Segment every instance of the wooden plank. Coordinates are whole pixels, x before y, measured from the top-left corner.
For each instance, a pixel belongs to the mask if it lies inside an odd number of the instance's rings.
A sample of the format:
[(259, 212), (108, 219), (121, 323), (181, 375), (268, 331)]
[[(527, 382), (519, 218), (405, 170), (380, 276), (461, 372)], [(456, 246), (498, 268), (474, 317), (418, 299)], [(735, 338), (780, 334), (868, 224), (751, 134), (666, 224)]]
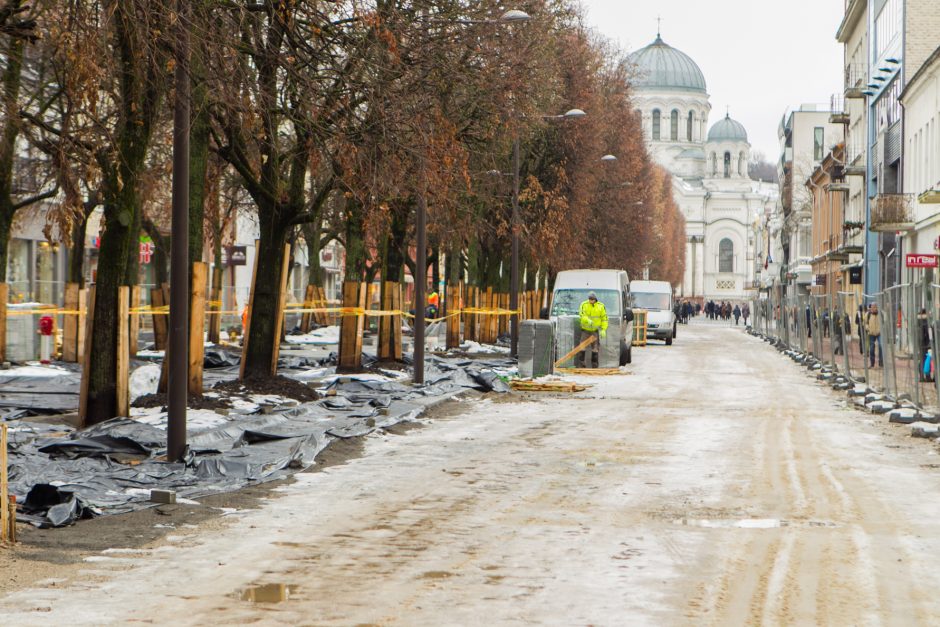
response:
[[(359, 316), (345, 315), (340, 320), (340, 335), (338, 369), (346, 371), (358, 371), (361, 367), (361, 352), (356, 352), (357, 343), (361, 348), (361, 339), (357, 341), (357, 337), (360, 333)], [(360, 284), (353, 281), (345, 281), (343, 285), (343, 307), (359, 307)]]
[[(464, 330), (464, 335), (465, 339), (475, 341), (476, 336), (474, 326), (474, 319), (472, 314), (463, 314)], [(462, 301), (464, 307), (468, 308), (472, 307), (472, 302), (473, 286), (466, 286), (464, 295)]]
[(591, 335), (568, 353), (559, 359), (555, 361), (554, 365), (555, 369), (585, 349), (596, 340), (596, 336)]
[(7, 450), (8, 444), (8, 426), (5, 424), (0, 424), (0, 541), (6, 542), (10, 540), (9, 535), (9, 503)]
[[(402, 324), (402, 315), (391, 316), (392, 320), (392, 338), (393, 358), (397, 361), (403, 361)], [(392, 306), (395, 311), (402, 311), (402, 284), (396, 283), (397, 288), (394, 290)]]
[(255, 240), (255, 252), (252, 275), (250, 286), (246, 320), (243, 330), (242, 353), (243, 356), (240, 362), (239, 379), (243, 379), (244, 377), (246, 359), (244, 357), (248, 354), (249, 334), (251, 319), (251, 305), (254, 298), (259, 255), (257, 254), (260, 240)]
[(129, 416), (129, 336), (129, 317), (130, 287), (121, 285), (118, 289), (117, 330), (117, 337), (115, 379), (116, 416), (125, 417)]
[[(130, 358), (135, 358), (137, 354), (140, 323), (140, 314), (135, 313), (134, 315), (130, 316), (128, 332), (128, 349)], [(129, 305), (131, 309), (136, 309), (140, 307), (141, 297), (141, 289), (139, 285), (130, 287), (130, 303)]]
[(272, 352), (272, 359), (270, 371), (271, 376), (277, 375), (277, 362), (279, 355), (282, 334), (285, 324), (285, 316), (287, 297), (288, 276), (291, 260), (290, 252), (291, 248), (290, 244), (285, 244), (280, 279), (279, 296), (278, 307), (275, 322), (274, 344)]
[(7, 306), (9, 294), (9, 285), (5, 283), (0, 283), (0, 364), (6, 361), (7, 339)]
[[(486, 343), (496, 344), (496, 331), (494, 327), (495, 316), (491, 314), (487, 314), (485, 318), (486, 330)], [(490, 310), (495, 309), (494, 291), (492, 287), (488, 287), (486, 291), (486, 302), (485, 307)]]
[[(311, 309), (315, 308), (314, 299), (316, 291), (314, 285), (307, 285), (305, 292), (304, 303), (303, 309)], [(301, 320), (301, 332), (307, 334), (311, 329), (314, 318), (312, 313), (308, 312), (303, 312)]]
[(78, 321), (78, 330), (77, 349), (76, 362), (81, 362), (84, 356), (86, 336), (86, 331), (87, 303), (88, 289), (84, 288), (79, 291), (78, 311), (81, 312), (77, 317)]
[(563, 374), (577, 375), (600, 376), (625, 375), (631, 374), (616, 368), (563, 368), (558, 370), (558, 373)]
[(459, 287), (449, 286), (447, 289), (447, 299), (448, 317), (446, 323), (446, 348), (451, 349), (458, 348), (460, 344), (460, 316), (453, 314), (459, 310)]
[(201, 396), (203, 392), (203, 370), (205, 347), (203, 332), (205, 317), (205, 300), (208, 266), (205, 262), (196, 262), (192, 264), (190, 292), (188, 363), (188, 391), (191, 396)]
[(93, 350), (93, 337), (92, 332), (94, 321), (94, 314), (96, 295), (96, 288), (93, 286), (89, 289), (87, 301), (87, 314), (85, 320), (85, 331), (86, 345), (82, 355), (81, 385), (80, 389), (79, 412), (80, 424), (85, 427), (87, 419), (87, 410), (88, 392), (90, 380), (90, 356)]
[[(159, 314), (153, 313), (152, 318), (155, 350), (165, 350), (167, 345), (168, 316), (164, 314)], [(165, 299), (165, 294), (162, 286), (150, 290), (152, 308), (165, 307), (168, 303)]]
[[(395, 359), (395, 353), (394, 326), (396, 323), (400, 325), (400, 316), (383, 316), (378, 319), (379, 329), (379, 335), (377, 348), (379, 359)], [(387, 281), (383, 283), (381, 298), (381, 308), (386, 311), (395, 310), (396, 306), (395, 304), (400, 288), (399, 283)]]
[(222, 268), (214, 267), (212, 273), (212, 278), (210, 294), (210, 303), (208, 307), (210, 312), (208, 328), (207, 341), (218, 344), (221, 338), (221, 313), (222, 307), (221, 300)]
[(572, 382), (553, 381), (547, 382), (521, 380), (517, 379), (510, 382), (510, 386), (515, 390), (519, 391), (542, 392), (555, 392), (572, 393), (582, 391), (588, 389), (589, 385)]
[[(79, 351), (78, 346), (78, 342), (80, 319), (79, 315), (72, 315), (67, 313), (63, 317), (62, 361), (74, 363), (78, 361)], [(64, 293), (64, 309), (67, 311), (78, 311), (81, 288), (79, 283), (66, 283)]]

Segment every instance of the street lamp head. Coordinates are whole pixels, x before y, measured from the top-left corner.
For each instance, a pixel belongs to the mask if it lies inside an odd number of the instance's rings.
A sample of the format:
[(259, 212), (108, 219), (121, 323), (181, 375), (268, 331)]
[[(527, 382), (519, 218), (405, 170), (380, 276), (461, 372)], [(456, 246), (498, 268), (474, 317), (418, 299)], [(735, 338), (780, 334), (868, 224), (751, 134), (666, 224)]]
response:
[(601, 157), (601, 161), (606, 162), (612, 162), (617, 161), (617, 157), (615, 155), (611, 154), (607, 154)]
[(500, 16), (499, 21), (505, 23), (520, 23), (529, 21), (532, 17), (525, 12), (520, 10), (508, 10)]
[(583, 117), (587, 115), (583, 110), (575, 108), (568, 111), (561, 116), (565, 118), (579, 118)]

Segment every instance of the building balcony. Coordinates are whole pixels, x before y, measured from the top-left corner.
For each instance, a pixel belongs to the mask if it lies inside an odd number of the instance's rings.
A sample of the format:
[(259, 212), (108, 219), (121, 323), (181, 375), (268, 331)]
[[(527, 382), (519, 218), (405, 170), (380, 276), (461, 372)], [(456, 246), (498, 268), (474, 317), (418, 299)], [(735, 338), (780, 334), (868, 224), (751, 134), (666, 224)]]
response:
[(845, 102), (845, 96), (842, 94), (832, 94), (830, 101), (830, 115), (829, 119), (830, 123), (847, 125), (850, 121), (850, 117), (846, 109)]
[(849, 193), (849, 183), (842, 181), (833, 181), (825, 186), (826, 191), (833, 193), (840, 192)]
[(871, 204), (870, 230), (882, 232), (903, 231), (909, 231), (914, 229), (915, 223), (912, 204), (912, 196), (908, 194), (879, 194), (872, 199)]
[(865, 90), (867, 83), (867, 67), (863, 64), (850, 64), (845, 67), (844, 74), (844, 98), (864, 98), (863, 90)]

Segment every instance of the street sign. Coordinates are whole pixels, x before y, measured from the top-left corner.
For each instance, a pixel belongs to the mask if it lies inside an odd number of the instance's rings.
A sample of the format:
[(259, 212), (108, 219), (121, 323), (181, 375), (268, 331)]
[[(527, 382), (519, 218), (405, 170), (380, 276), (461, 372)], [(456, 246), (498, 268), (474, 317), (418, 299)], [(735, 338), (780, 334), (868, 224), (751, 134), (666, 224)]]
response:
[(246, 265), (247, 253), (247, 246), (225, 246), (223, 250), (225, 254), (223, 260), (223, 266), (242, 266)]
[(906, 254), (906, 267), (911, 268), (938, 268), (938, 255), (930, 254)]

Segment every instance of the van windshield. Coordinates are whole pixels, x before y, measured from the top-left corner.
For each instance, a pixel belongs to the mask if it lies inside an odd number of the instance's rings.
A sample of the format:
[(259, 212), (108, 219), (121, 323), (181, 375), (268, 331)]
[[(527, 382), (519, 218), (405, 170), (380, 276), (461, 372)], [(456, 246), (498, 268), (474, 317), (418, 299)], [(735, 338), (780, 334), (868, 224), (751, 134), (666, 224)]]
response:
[(634, 299), (634, 306), (637, 308), (651, 310), (670, 310), (670, 295), (665, 293), (653, 293), (631, 292)]
[(617, 290), (585, 289), (563, 289), (555, 291), (551, 311), (551, 316), (578, 315), (581, 303), (586, 301), (589, 293), (594, 291), (599, 301), (604, 304), (609, 317), (618, 317), (620, 313), (620, 294)]

